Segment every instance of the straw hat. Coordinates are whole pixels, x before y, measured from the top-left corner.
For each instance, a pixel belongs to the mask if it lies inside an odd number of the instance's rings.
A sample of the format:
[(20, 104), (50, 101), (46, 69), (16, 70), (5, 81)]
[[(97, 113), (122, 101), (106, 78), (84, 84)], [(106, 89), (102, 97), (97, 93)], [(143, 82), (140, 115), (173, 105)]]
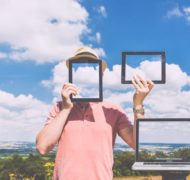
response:
[[(85, 58), (94, 60), (98, 60), (99, 58), (98, 54), (92, 49), (88, 47), (83, 47), (79, 49), (75, 52), (75, 53), (73, 57), (72, 57), (67, 60), (66, 61), (66, 66), (69, 67), (69, 60), (78, 59)], [(101, 60), (102, 62), (102, 72), (104, 72), (107, 66), (105, 62), (106, 61)]]

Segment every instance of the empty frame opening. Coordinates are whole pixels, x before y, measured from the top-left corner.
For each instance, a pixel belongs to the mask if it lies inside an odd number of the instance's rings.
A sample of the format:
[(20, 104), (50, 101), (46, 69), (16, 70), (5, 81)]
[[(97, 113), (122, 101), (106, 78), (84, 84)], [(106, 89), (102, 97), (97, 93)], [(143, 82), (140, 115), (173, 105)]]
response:
[(72, 100), (75, 101), (101, 101), (102, 97), (102, 81), (101, 64), (99, 61), (95, 60), (94, 61), (90, 60), (86, 61), (87, 60), (79, 60), (81, 61), (76, 60), (75, 61), (71, 61), (70, 64), (69, 82), (70, 82), (77, 86), (78, 92), (79, 93), (75, 96), (72, 96)]
[(146, 79), (150, 79), (151, 80), (155, 83), (160, 84), (165, 83), (165, 53), (163, 52), (124, 52), (122, 56), (122, 83), (126, 84), (129, 83), (130, 85), (133, 76), (138, 75)]

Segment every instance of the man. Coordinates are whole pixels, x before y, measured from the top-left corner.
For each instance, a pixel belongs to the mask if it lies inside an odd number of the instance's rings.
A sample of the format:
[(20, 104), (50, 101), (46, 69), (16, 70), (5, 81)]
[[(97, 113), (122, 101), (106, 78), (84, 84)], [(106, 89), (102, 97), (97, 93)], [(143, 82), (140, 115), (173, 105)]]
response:
[[(62, 98), (62, 102), (58, 102), (54, 105), (44, 126), (37, 136), (36, 141), (36, 149), (42, 154), (47, 154), (58, 142), (58, 147), (55, 162), (53, 180), (111, 180), (113, 176), (112, 170), (113, 162), (113, 152), (112, 150), (115, 142), (116, 134), (117, 134), (131, 147), (135, 149), (136, 119), (144, 117), (143, 101), (154, 85), (152, 81), (143, 79), (136, 75), (132, 80), (133, 84), (136, 89), (133, 99), (134, 125), (132, 126), (123, 110), (119, 107), (109, 102), (72, 103), (70, 99), (70, 95), (77, 95), (77, 87), (70, 83), (65, 83), (61, 91)], [(76, 58), (74, 59), (86, 58), (99, 59), (97, 54), (90, 48), (80, 48), (71, 59)], [(106, 67), (105, 61), (102, 61), (102, 70), (104, 71)], [(66, 63), (68, 64), (69, 59)]]

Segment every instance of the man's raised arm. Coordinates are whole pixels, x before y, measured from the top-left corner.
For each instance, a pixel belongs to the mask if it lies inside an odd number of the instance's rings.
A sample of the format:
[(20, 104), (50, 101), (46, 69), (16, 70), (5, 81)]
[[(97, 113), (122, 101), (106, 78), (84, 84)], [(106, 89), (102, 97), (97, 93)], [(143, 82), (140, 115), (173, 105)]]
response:
[[(41, 129), (36, 138), (36, 148), (40, 153), (41, 154), (45, 154), (49, 152), (55, 145), (58, 142), (64, 128), (64, 126), (68, 117), (73, 106), (73, 104), (70, 99), (70, 96), (71, 94), (76, 95), (77, 93), (77, 87), (70, 83), (66, 83), (63, 87), (61, 93), (63, 101), (60, 111), (55, 114), (56, 112), (57, 111), (53, 110), (55, 115), (56, 116), (52, 117), (51, 122), (46, 125)], [(50, 115), (51, 117), (51, 113), (50, 111)]]

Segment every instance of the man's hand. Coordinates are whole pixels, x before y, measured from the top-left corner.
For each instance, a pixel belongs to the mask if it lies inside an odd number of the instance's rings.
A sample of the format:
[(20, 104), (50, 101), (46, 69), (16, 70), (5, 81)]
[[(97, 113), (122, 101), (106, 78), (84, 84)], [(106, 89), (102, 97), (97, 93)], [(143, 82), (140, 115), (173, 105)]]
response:
[(142, 105), (145, 98), (149, 93), (154, 86), (154, 83), (150, 80), (145, 80), (141, 77), (137, 75), (133, 77), (132, 82), (136, 90), (135, 95), (134, 93), (133, 99), (134, 107), (140, 106)]
[(70, 83), (65, 83), (63, 86), (62, 91), (61, 89), (61, 94), (63, 102), (63, 106), (62, 108), (68, 109), (72, 109), (73, 105), (73, 103), (71, 101), (70, 96), (71, 94), (75, 96), (77, 95), (78, 91), (76, 86)]

